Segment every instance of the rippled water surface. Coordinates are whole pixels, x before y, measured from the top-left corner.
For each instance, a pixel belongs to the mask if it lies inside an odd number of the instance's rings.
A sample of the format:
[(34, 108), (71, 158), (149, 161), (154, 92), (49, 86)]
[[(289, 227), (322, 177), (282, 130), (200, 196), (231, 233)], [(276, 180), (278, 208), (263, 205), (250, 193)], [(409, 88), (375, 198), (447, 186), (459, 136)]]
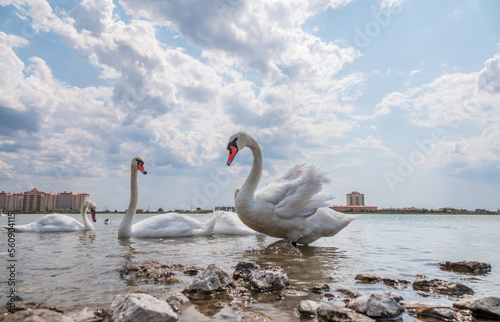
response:
[[(260, 266), (277, 265), (283, 267), (290, 279), (290, 288), (281, 297), (277, 294), (253, 294), (251, 298), (238, 299), (225, 303), (213, 303), (209, 308), (195, 303), (180, 315), (180, 321), (205, 320), (238, 320), (246, 316), (266, 318), (274, 320), (300, 320), (294, 309), (301, 299), (323, 300), (308, 290), (317, 284), (328, 284), (331, 289), (345, 288), (357, 293), (394, 290), (383, 284), (359, 284), (354, 279), (358, 273), (370, 273), (381, 277), (406, 279), (411, 282), (417, 280), (416, 274), (423, 274), (428, 279), (436, 278), (463, 283), (473, 288), (477, 296), (500, 295), (500, 216), (466, 215), (363, 215), (334, 237), (320, 239), (307, 247), (299, 246), (305, 258), (264, 259), (247, 250), (262, 249), (278, 239), (261, 236), (234, 236), (216, 235), (207, 237), (164, 239), (132, 239), (118, 240), (117, 231), (122, 215), (105, 215), (113, 220), (109, 225), (103, 224), (103, 214), (99, 215), (95, 231), (68, 233), (16, 233), (16, 281), (17, 295), (25, 302), (39, 303), (51, 294), (46, 303), (68, 311), (89, 307), (96, 308), (107, 308), (116, 294), (131, 292), (145, 292), (163, 299), (182, 291), (184, 284), (162, 285), (134, 284), (120, 278), (119, 270), (128, 262), (154, 260), (180, 264), (193, 264), (204, 267), (214, 263), (231, 275), (238, 261), (256, 261)], [(444, 261), (477, 260), (492, 264), (492, 273), (477, 276), (465, 275), (440, 270), (436, 263)], [(410, 287), (395, 290), (407, 300), (422, 300), (448, 305), (454, 300), (443, 297), (422, 297)], [(0, 278), (3, 290), (0, 296), (2, 305), (8, 301), (8, 270), (0, 269)], [(3, 228), (0, 234), (2, 268), (7, 266), (7, 232)], [(36, 220), (40, 215), (18, 215), (15, 224), (23, 224)], [(191, 276), (178, 276), (185, 284), (191, 280)], [(206, 220), (209, 215), (192, 215), (201, 220)], [(7, 217), (0, 217), (1, 224), (7, 224)], [(148, 216), (137, 215), (136, 222)]]

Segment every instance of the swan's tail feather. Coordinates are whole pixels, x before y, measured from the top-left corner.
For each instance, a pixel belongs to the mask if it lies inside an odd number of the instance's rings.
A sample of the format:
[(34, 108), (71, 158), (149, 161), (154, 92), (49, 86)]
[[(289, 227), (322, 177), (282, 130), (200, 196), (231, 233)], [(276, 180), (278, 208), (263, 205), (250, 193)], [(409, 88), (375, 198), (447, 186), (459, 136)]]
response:
[(216, 221), (217, 223), (218, 213), (216, 212), (212, 214), (212, 215), (203, 225), (203, 226), (199, 228), (209, 234), (213, 233), (213, 231), (215, 227)]
[(336, 197), (333, 195), (316, 195), (311, 201), (308, 205), (307, 208), (316, 208), (327, 207), (331, 206), (331, 204), (330, 200), (334, 199)]

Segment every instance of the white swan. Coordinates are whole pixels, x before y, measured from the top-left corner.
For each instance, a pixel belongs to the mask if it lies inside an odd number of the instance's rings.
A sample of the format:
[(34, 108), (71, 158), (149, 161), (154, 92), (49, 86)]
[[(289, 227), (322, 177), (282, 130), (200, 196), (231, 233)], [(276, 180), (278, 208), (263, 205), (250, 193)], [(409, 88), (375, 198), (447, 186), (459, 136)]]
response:
[(133, 157), (131, 164), (131, 190), (130, 203), (126, 213), (119, 227), (118, 234), (118, 238), (128, 238), (133, 237), (146, 238), (150, 237), (155, 238), (182, 237), (205, 235), (212, 235), (216, 221), (214, 217), (203, 223), (189, 216), (176, 213), (168, 213), (150, 217), (135, 224), (133, 223), (137, 207), (138, 196), (137, 173), (139, 169), (143, 174), (148, 174), (144, 167), (144, 160), (140, 157)]
[(229, 150), (228, 167), (231, 163), (238, 151), (246, 147), (250, 148), (254, 158), (252, 167), (248, 177), (237, 194), (235, 204), (236, 212), (241, 220), (252, 229), (270, 236), (289, 240), (294, 246), (296, 243), (309, 244), (322, 237), (333, 236), (349, 224), (352, 219), (327, 207), (327, 202), (331, 197), (317, 194), (321, 189), (323, 184), (330, 181), (316, 167), (300, 164), (291, 168), (288, 173), (270, 183), (265, 187), (256, 192), (262, 173), (262, 151), (257, 141), (251, 136), (244, 132), (237, 132), (231, 136), (227, 148)]
[[(82, 203), (81, 208), (82, 223), (75, 219), (69, 216), (61, 214), (50, 214), (43, 217), (34, 222), (23, 225), (15, 225), (14, 228), (16, 232), (34, 232), (38, 233), (49, 232), (59, 232), (78, 231), (95, 230), (94, 226), (87, 216), (86, 213), (89, 207), (93, 222), (96, 222), (96, 217), (95, 210), (97, 207), (93, 201), (88, 200)], [(8, 229), (10, 227), (4, 226), (1, 227)]]
[(214, 234), (235, 235), (256, 235), (260, 234), (260, 233), (250, 228), (243, 223), (239, 218), (237, 214), (233, 212), (221, 211), (215, 211), (212, 216), (215, 217), (216, 221), (215, 227), (213, 232)]

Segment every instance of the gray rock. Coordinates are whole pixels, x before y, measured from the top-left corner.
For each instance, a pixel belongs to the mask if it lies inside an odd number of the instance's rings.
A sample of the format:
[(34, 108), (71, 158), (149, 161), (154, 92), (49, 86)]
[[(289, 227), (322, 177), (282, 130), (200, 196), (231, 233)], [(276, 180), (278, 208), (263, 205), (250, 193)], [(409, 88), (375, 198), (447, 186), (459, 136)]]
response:
[(310, 300), (301, 300), (299, 304), (298, 311), (301, 315), (308, 316), (312, 317), (317, 315), (317, 310), (320, 306), (321, 305), (317, 302)]
[(433, 294), (438, 294), (456, 296), (461, 296), (465, 294), (474, 294), (473, 289), (463, 284), (455, 282), (450, 282), (442, 280), (436, 279), (431, 280), (414, 281), (413, 285), (413, 289), (417, 291), (422, 291)]
[(440, 306), (435, 303), (428, 302), (414, 301), (403, 301), (399, 303), (405, 308), (405, 310), (413, 316), (417, 317), (431, 317), (439, 319), (446, 321), (457, 321), (468, 322), (472, 321), (471, 312), (467, 310), (468, 311), (462, 311), (456, 310), (452, 307), (448, 307)]
[(73, 319), (62, 314), (54, 311), (45, 309), (36, 309), (34, 310), (24, 310), (18, 311), (14, 314), (10, 314), (5, 317), (2, 321), (11, 322), (17, 321), (30, 322), (73, 322)]
[(71, 318), (75, 322), (91, 322), (106, 321), (110, 321), (111, 316), (108, 310), (104, 309), (98, 309), (96, 310), (89, 307), (85, 307), (79, 311), (74, 311), (69, 313), (63, 314), (67, 317)]
[(491, 271), (491, 264), (483, 262), (473, 261), (464, 261), (456, 262), (447, 261), (443, 262), (439, 262), (438, 265), (442, 270), (451, 271), (468, 274), (483, 274), (487, 273)]
[(182, 310), (183, 306), (190, 302), (189, 301), (189, 300), (185, 295), (181, 294), (177, 294), (177, 295), (170, 296), (166, 301), (172, 308), (176, 313), (180, 313)]
[(178, 317), (169, 304), (165, 301), (160, 300), (147, 294), (131, 293), (132, 294), (116, 295), (109, 309), (111, 312), (113, 322), (123, 322), (146, 321), (150, 322), (171, 321), (177, 321)]
[(241, 279), (244, 281), (249, 281), (252, 274), (261, 269), (260, 266), (252, 262), (247, 262), (241, 261), (243, 262), (240, 262), (236, 265), (235, 270), (233, 274), (233, 279), (236, 280)]
[(191, 282), (187, 285), (183, 292), (183, 293), (187, 293), (188, 297), (200, 299), (205, 297), (209, 297), (217, 293), (226, 292), (233, 288), (234, 288), (234, 280), (225, 272), (214, 264), (210, 264), (204, 272), (195, 276)]
[(158, 261), (147, 261), (142, 263), (138, 262), (130, 262), (126, 264), (124, 268), (120, 270), (120, 276), (132, 282), (141, 282), (151, 284), (172, 284), (182, 282), (177, 278), (175, 276), (175, 271), (180, 271), (187, 275), (195, 275), (203, 270), (200, 268), (189, 264), (187, 265), (175, 264)]
[(273, 243), (266, 248), (263, 252), (264, 255), (272, 256), (276, 256), (276, 255), (280, 256), (299, 257), (303, 257), (303, 255), (299, 249), (295, 247), (289, 242), (285, 240), (280, 240)]
[(322, 284), (317, 284), (319, 285), (316, 285), (310, 289), (313, 292), (319, 294), (322, 292), (325, 292), (330, 291), (330, 286), (326, 284), (320, 285)]
[(348, 308), (334, 307), (328, 307), (320, 306), (317, 310), (318, 317), (322, 318), (323, 321), (346, 322), (371, 322), (376, 320), (370, 318), (364, 315), (358, 313), (353, 310)]
[(282, 268), (275, 266), (270, 266), (255, 272), (251, 275), (250, 280), (250, 285), (252, 289), (257, 290), (262, 292), (274, 290), (282, 290), (289, 286), (289, 279), (287, 275)]
[(355, 293), (347, 289), (341, 288), (337, 289), (336, 288), (336, 293), (337, 292), (350, 299), (355, 298), (361, 295), (356, 293)]
[(376, 293), (367, 295), (363, 295), (349, 301), (347, 307), (359, 313), (361, 313), (371, 317), (375, 317), (390, 318), (396, 317), (403, 313), (404, 310), (402, 306), (395, 301), (392, 297), (386, 294)]
[(91, 321), (96, 319), (95, 311), (88, 307), (86, 307), (82, 309), (82, 310), (65, 314), (65, 316), (71, 318), (71, 320), (75, 322), (86, 321)]
[(470, 295), (466, 295), (461, 301), (454, 303), (453, 307), (460, 309), (464, 309), (471, 310), (475, 316), (485, 318), (491, 319), (500, 320), (500, 297), (491, 296), (489, 297), (478, 298)]
[(389, 296), (390, 297), (392, 297), (395, 301), (399, 303), (405, 299), (399, 294), (394, 292), (386, 292), (385, 294)]
[(393, 288), (398, 288), (406, 287), (407, 284), (412, 284), (409, 281), (400, 279), (383, 278), (370, 274), (359, 274), (354, 278), (360, 283), (365, 283), (369, 284), (376, 283), (383, 283)]

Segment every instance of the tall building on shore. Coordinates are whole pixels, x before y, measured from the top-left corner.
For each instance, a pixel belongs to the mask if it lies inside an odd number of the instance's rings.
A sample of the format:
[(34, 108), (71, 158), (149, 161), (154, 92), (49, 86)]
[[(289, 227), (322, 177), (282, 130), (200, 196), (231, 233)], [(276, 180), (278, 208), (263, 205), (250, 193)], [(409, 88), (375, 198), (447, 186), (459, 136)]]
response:
[(330, 207), (332, 209), (336, 211), (349, 212), (376, 212), (378, 207), (374, 206), (366, 206), (365, 203), (364, 194), (360, 193), (356, 191), (352, 191), (346, 195), (346, 205), (334, 205)]
[(364, 206), (365, 204), (364, 198), (364, 194), (360, 193), (356, 191), (354, 191), (346, 195), (346, 202), (347, 206)]
[(21, 193), (6, 193), (5, 191), (1, 191), (3, 192), (0, 192), (0, 210), (7, 210), (5, 211), (14, 210), (18, 210), (22, 209), (24, 195)]
[(89, 194), (83, 193), (74, 193), (70, 192), (56, 193), (47, 193), (34, 188), (32, 190), (21, 193), (8, 193), (4, 191), (0, 192), (0, 209), (7, 211), (43, 211), (66, 210), (79, 210), (83, 202), (89, 199)]

